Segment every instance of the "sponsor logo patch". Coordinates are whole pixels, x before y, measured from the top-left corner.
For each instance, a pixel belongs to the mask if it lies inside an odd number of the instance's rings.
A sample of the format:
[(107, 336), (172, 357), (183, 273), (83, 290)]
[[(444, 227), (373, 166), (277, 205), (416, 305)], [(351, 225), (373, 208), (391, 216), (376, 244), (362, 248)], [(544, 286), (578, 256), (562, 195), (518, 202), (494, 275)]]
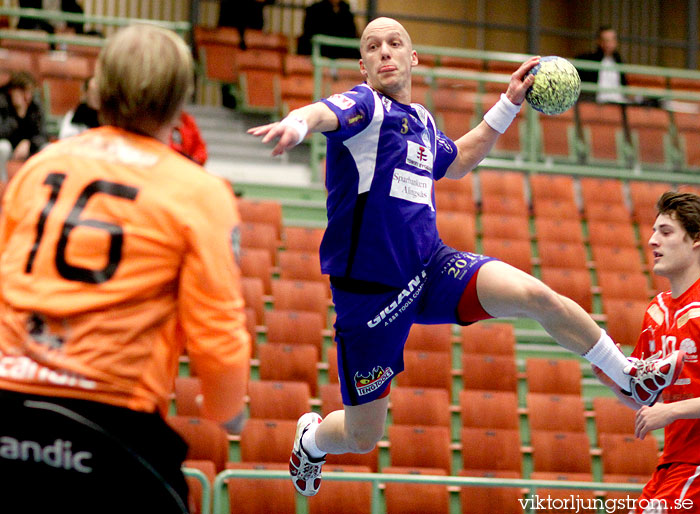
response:
[(432, 172), (433, 166), (433, 155), (431, 151), (428, 147), (418, 144), (412, 141), (407, 141), (407, 152), (406, 163), (426, 171)]
[(359, 396), (364, 396), (378, 389), (388, 380), (394, 375), (393, 370), (389, 367), (384, 368), (380, 366), (377, 366), (367, 375), (356, 372), (354, 376), (355, 387)]
[(342, 94), (335, 94), (327, 98), (328, 101), (343, 110), (347, 110), (354, 106), (356, 102)]
[(419, 295), (425, 283), (423, 279), (427, 278), (427, 272), (424, 270), (410, 281), (393, 301), (371, 320), (367, 322), (368, 328), (373, 328), (380, 324), (384, 319), (384, 326), (388, 325), (399, 316), (399, 314), (409, 307), (412, 303)]
[(390, 190), (390, 196), (416, 203), (428, 205), (433, 211), (432, 200), (432, 194), (433, 180), (429, 177), (424, 177), (405, 170), (395, 169)]

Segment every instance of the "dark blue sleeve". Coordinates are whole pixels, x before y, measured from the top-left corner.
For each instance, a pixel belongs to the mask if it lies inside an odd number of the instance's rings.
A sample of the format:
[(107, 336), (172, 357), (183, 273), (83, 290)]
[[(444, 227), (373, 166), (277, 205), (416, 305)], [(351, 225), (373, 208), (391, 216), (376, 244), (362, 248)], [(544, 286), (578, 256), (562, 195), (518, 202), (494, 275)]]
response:
[(327, 98), (320, 101), (330, 108), (337, 117), (339, 122), (339, 126), (336, 130), (322, 133), (328, 138), (344, 140), (349, 138), (360, 132), (367, 127), (371, 120), (374, 112), (374, 96), (369, 88), (360, 84), (351, 90), (341, 94), (335, 94)]
[(457, 156), (457, 148), (454, 142), (438, 129), (436, 136), (436, 152), (433, 170), (433, 174), (434, 180), (438, 180), (444, 177), (448, 168), (454, 161)]

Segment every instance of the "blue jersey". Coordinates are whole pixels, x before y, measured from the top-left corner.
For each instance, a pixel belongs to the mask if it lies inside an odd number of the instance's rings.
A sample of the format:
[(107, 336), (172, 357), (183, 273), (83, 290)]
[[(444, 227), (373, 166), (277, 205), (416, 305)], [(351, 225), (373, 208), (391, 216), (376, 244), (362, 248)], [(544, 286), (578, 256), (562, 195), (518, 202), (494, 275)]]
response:
[(404, 105), (362, 83), (350, 91), (321, 100), (336, 114), (339, 121), (339, 129), (324, 134), (327, 138), (326, 174), (328, 226), (323, 239), (320, 254), (323, 273), (335, 276), (380, 283), (395, 287), (402, 287), (429, 263), (440, 242), (436, 227), (434, 181), (442, 178), (457, 155), (456, 145), (437, 129), (434, 119), (424, 107), (418, 104)]

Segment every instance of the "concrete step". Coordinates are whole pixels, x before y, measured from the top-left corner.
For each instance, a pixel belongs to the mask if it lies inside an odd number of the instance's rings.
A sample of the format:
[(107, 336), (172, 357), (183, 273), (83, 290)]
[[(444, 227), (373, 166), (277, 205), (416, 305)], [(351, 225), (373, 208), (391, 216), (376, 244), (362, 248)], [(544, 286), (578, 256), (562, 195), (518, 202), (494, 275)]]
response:
[(311, 183), (310, 178), (311, 174), (309, 166), (279, 162), (259, 161), (248, 159), (242, 159), (234, 160), (217, 158), (213, 156), (207, 161), (205, 168), (211, 173), (219, 176), (235, 184), (240, 183), (266, 184), (275, 185), (300, 186), (307, 186)]

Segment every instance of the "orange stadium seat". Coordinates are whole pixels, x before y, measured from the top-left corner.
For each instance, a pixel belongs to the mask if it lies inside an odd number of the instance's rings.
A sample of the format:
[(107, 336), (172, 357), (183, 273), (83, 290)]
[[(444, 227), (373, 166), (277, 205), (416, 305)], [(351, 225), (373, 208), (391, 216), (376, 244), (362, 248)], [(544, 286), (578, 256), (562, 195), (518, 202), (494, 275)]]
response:
[(515, 392), (466, 390), (462, 390), (459, 394), (459, 401), (461, 413), (462, 427), (479, 428), (506, 429), (519, 429), (518, 399)]
[(257, 278), (261, 280), (263, 285), (263, 294), (270, 295), (272, 291), (272, 255), (268, 249), (264, 248), (242, 247), (240, 254), (240, 263), (241, 273), (243, 277)]
[(277, 420), (250, 418), (246, 422), (240, 437), (240, 445), (241, 461), (255, 463), (288, 463), (296, 429), (296, 420)]
[(621, 107), (617, 105), (605, 104), (598, 104), (589, 102), (576, 103), (581, 125), (590, 143), (590, 155), (593, 160), (602, 161), (616, 161), (619, 157), (617, 145), (617, 141), (623, 129)]
[(450, 431), (449, 427), (435, 426), (423, 426), (401, 425), (392, 424), (388, 427), (389, 451), (392, 466), (424, 467), (439, 468), (449, 475), (451, 468)]
[[(373, 450), (364, 454), (349, 453), (343, 454), (328, 454), (326, 458), (327, 464), (334, 466), (363, 466), (367, 468), (372, 472), (377, 472), (379, 465), (379, 449), (376, 445)], [(342, 410), (342, 405), (339, 409)]]
[(411, 328), (407, 340), (405, 344), (405, 348), (411, 350), (442, 351), (447, 352), (451, 351), (452, 343), (452, 324), (427, 325), (415, 324)]
[(325, 230), (321, 228), (313, 228), (290, 226), (283, 227), (283, 244), (286, 250), (294, 250), (308, 252), (318, 252), (320, 248), (321, 243)]
[(616, 271), (633, 273), (637, 273), (643, 270), (642, 265), (641, 254), (637, 248), (605, 246), (594, 246), (591, 248), (596, 268), (599, 271)]
[(545, 173), (531, 175), (529, 180), (533, 203), (535, 203), (540, 200), (551, 200), (555, 199), (567, 202), (575, 202), (574, 180), (572, 176), (562, 175), (557, 175)]
[(494, 322), (487, 323), (477, 323), (466, 326), (460, 327), (460, 341), (463, 352), (468, 353), (515, 356), (515, 346), (516, 342), (514, 326), (510, 323)]
[(593, 400), (593, 409), (596, 428), (598, 435), (612, 433), (617, 434), (634, 435), (635, 411), (622, 404), (617, 398), (611, 397), (595, 397)]
[(665, 192), (673, 189), (670, 183), (664, 183), (632, 180), (628, 182), (633, 214), (641, 207), (655, 207), (660, 196)]
[(476, 94), (474, 91), (459, 89), (448, 87), (438, 87), (433, 94), (433, 106), (436, 119), (442, 130), (447, 136), (453, 139), (457, 139), (466, 133), (475, 126), (476, 112)]
[(484, 236), (481, 242), (484, 255), (495, 257), (527, 273), (532, 273), (532, 266), (531, 245), (529, 240), (503, 239)]
[(283, 76), (279, 78), (280, 100), (281, 113), (284, 115), (293, 110), (312, 103), (314, 99), (314, 80), (312, 75), (293, 75), (291, 76)]
[[(282, 73), (282, 64), (283, 54), (276, 50), (263, 49), (248, 47), (247, 50), (239, 52), (237, 56), (238, 76), (244, 108), (271, 112), (278, 111), (277, 99)], [(246, 45), (249, 37), (246, 33)]]
[(691, 167), (696, 168), (700, 167), (700, 123), (697, 114), (685, 113), (675, 113), (675, 123), (678, 130), (681, 143), (685, 153), (684, 158), (686, 164)]
[(440, 236), (445, 243), (450, 246), (461, 251), (475, 252), (476, 246), (476, 231), (474, 215), (466, 212), (444, 211), (437, 211), (436, 216), (437, 229)]
[(614, 478), (618, 481), (627, 482), (629, 476), (637, 476), (648, 480), (654, 472), (658, 463), (658, 451), (656, 439), (650, 434), (643, 440), (637, 438), (633, 435), (615, 434), (600, 434), (599, 439), (604, 477), (610, 481)]
[(535, 217), (535, 231), (538, 242), (545, 241), (579, 244), (582, 245), (584, 242), (581, 222), (577, 219), (560, 219), (552, 217)]
[(523, 174), (519, 172), (483, 169), (478, 171), (478, 179), (480, 183), (482, 196), (510, 197), (525, 200), (525, 179)]
[(446, 390), (441, 388), (393, 387), (391, 391), (391, 405), (392, 423), (404, 425), (425, 425), (450, 426), (450, 399)]
[(502, 472), (506, 471), (515, 472), (519, 474), (522, 472), (522, 456), (520, 443), (520, 434), (518, 429), (499, 429), (462, 427), (461, 434), (463, 469), (471, 476), (477, 472), (492, 471)]
[(669, 112), (656, 107), (634, 106), (626, 106), (628, 125), (638, 151), (639, 160), (643, 163), (662, 164), (666, 161), (665, 140), (670, 138), (669, 130), (670, 126)]
[(308, 280), (322, 283), (327, 286), (327, 295), (330, 299), (330, 288), (328, 276), (322, 275), (320, 259), (318, 251), (312, 252), (289, 250), (278, 252), (278, 259), (280, 278), (292, 280)]
[(257, 248), (267, 250), (273, 259), (276, 255), (279, 244), (278, 230), (273, 224), (267, 223), (245, 222), (240, 224), (241, 244), (241, 248)]
[(259, 364), (259, 380), (286, 381), (304, 381), (309, 385), (312, 396), (316, 397), (318, 388), (317, 363), (319, 359), (317, 347), (307, 344), (298, 344), (266, 343), (258, 346)]
[(598, 280), (600, 285), (603, 302), (609, 299), (625, 299), (645, 301), (650, 298), (648, 287), (646, 274), (639, 272), (630, 273), (610, 271), (602, 271), (598, 273)]
[[(519, 488), (507, 487), (485, 487), (465, 486), (460, 488), (461, 514), (481, 514), (495, 512), (502, 514), (522, 514), (523, 508), (519, 500), (523, 497)], [(475, 473), (468, 470), (461, 470), (459, 476), (470, 476), (490, 478), (502, 478), (511, 479), (520, 478), (520, 472), (491, 472)]]
[(404, 356), (405, 370), (397, 376), (396, 384), (400, 386), (426, 388), (441, 388), (447, 391), (451, 395), (452, 386), (451, 365), (451, 352), (404, 350)]
[(587, 262), (585, 248), (583, 244), (540, 241), (538, 244), (540, 263), (542, 267), (559, 268), (587, 270)]
[(517, 388), (518, 380), (515, 356), (474, 354), (462, 353), (462, 380), (464, 389), (471, 390), (479, 390), (500, 391), (517, 392)]
[(571, 474), (573, 480), (578, 475), (588, 475), (592, 474), (592, 468), (588, 435), (584, 432), (564, 432), (533, 430), (531, 434), (533, 468), (534, 472), (557, 473)]
[(327, 322), (329, 301), (328, 301), (326, 284), (320, 282), (310, 281), (278, 279), (272, 281), (272, 287), (273, 307), (277, 310), (290, 310), (307, 311), (317, 313), (321, 315), (324, 321), (324, 327)]
[(309, 386), (306, 382), (290, 381), (279, 381), (251, 380), (248, 385), (249, 405), (248, 403), (250, 418), (273, 419), (291, 419), (296, 420), (310, 409), (310, 391)]
[(275, 227), (277, 239), (280, 240), (282, 235), (282, 208), (280, 202), (272, 200), (256, 200), (243, 197), (236, 199), (242, 222), (263, 223), (268, 223)]
[(581, 384), (582, 376), (580, 364), (578, 360), (566, 358), (556, 359), (550, 359), (534, 357), (526, 358), (525, 367), (529, 393), (542, 393), (564, 395), (580, 395), (582, 388)]
[(585, 218), (589, 221), (599, 221), (610, 222), (629, 223), (631, 220), (631, 214), (625, 204), (610, 204), (602, 202), (592, 202), (583, 205), (583, 213)]
[(592, 283), (590, 273), (587, 269), (579, 269), (557, 268), (546, 266), (542, 266), (540, 270), (541, 275), (541, 279), (544, 283), (555, 291), (568, 297), (578, 304), (589, 313), (593, 312), (593, 298)]
[(240, 34), (237, 29), (228, 27), (210, 28), (194, 26), (194, 40), (200, 60), (205, 63), (205, 74), (208, 79), (225, 83), (235, 83), (238, 79), (236, 61), (236, 57), (240, 51)]
[(575, 220), (579, 221), (581, 218), (581, 213), (575, 201), (541, 198), (533, 201), (533, 211), (535, 219), (544, 218), (552, 218), (566, 220)]
[[(229, 513), (234, 514), (258, 514), (266, 512), (272, 512), (282, 514), (296, 514), (296, 492), (289, 482), (289, 478), (281, 479), (272, 479), (234, 478), (226, 481), (229, 499)], [(288, 470), (288, 462), (282, 463), (263, 463), (229, 462), (225, 468), (230, 469), (244, 469), (266, 471)]]
[(337, 378), (334, 383), (322, 384), (319, 388), (319, 396), (321, 403), (322, 417), (324, 417), (331, 412), (343, 409), (342, 398)]
[(528, 206), (524, 198), (513, 196), (482, 195), (481, 200), (481, 209), (483, 214), (489, 214), (510, 215), (524, 217), (530, 216)]
[(483, 214), (480, 219), (482, 236), (486, 237), (510, 240), (517, 240), (530, 241), (530, 236), (529, 223), (527, 217), (499, 215), (495, 214)]
[(573, 153), (573, 149), (570, 142), (575, 136), (575, 128), (574, 111), (571, 109), (557, 116), (538, 115), (542, 138), (542, 153), (547, 157), (569, 158)]
[(585, 410), (583, 399), (578, 395), (568, 394), (560, 395), (556, 394), (528, 393), (527, 397), (528, 417), (531, 430), (550, 430), (568, 432), (585, 432), (586, 428)]
[(584, 204), (599, 202), (623, 205), (625, 204), (625, 198), (622, 181), (618, 179), (612, 179), (592, 177), (581, 177), (579, 181), (581, 188), (581, 193)]
[(648, 301), (617, 299), (609, 299), (603, 303), (603, 310), (607, 316), (606, 321), (607, 330), (609, 334), (615, 342), (624, 345), (634, 346), (636, 344), (642, 324), (644, 314), (648, 305)]
[[(410, 514), (417, 513), (450, 514), (449, 494), (447, 486), (438, 484), (405, 483), (395, 482), (386, 482), (385, 487), (386, 512), (394, 514)], [(381, 473), (439, 476), (446, 476), (445, 470), (439, 468), (390, 466), (383, 469)]]
[(439, 191), (448, 191), (460, 194), (466, 199), (473, 201), (473, 178), (472, 174), (469, 174), (460, 179), (454, 179), (444, 178), (436, 182), (435, 188)]
[(229, 456), (229, 446), (227, 434), (223, 428), (217, 422), (204, 418), (180, 415), (175, 416), (167, 416), (166, 422), (184, 439), (188, 446), (186, 460), (209, 460), (214, 463), (217, 473), (224, 469)]
[(466, 197), (462, 194), (451, 191), (444, 191), (437, 187), (435, 189), (435, 207), (438, 212), (451, 211), (468, 213), (472, 215), (476, 213), (476, 207), (471, 197), (472, 196)]
[[(331, 512), (339, 514), (356, 514), (364, 512), (370, 512), (372, 499), (372, 486), (371, 482), (326, 480), (316, 496), (308, 499), (309, 514), (323, 514)], [(339, 465), (331, 465), (327, 462), (323, 471), (332, 472), (339, 472), (370, 473), (370, 468), (365, 466)]]
[(45, 107), (52, 116), (63, 116), (70, 110), (75, 108), (80, 101), (85, 81), (92, 76), (91, 62), (88, 57), (72, 56), (63, 52), (49, 52), (38, 57), (38, 73), (41, 77), (46, 99), (49, 103)]
[(265, 311), (264, 319), (267, 330), (267, 343), (281, 343), (298, 345), (303, 344), (313, 345), (317, 350), (319, 356), (321, 355), (323, 338), (322, 332), (325, 326), (323, 317), (318, 313), (307, 311), (301, 311), (272, 309)]
[(636, 248), (637, 244), (635, 231), (631, 222), (629, 221), (623, 223), (619, 222), (611, 222), (594, 220), (588, 222), (588, 237), (589, 241), (592, 246), (606, 246), (629, 247)]
[(24, 71), (32, 73), (36, 72), (36, 67), (33, 58), (33, 54), (34, 53), (19, 49), (11, 49), (3, 47), (0, 50), (0, 69), (4, 72), (9, 72)]
[(258, 277), (253, 277), (241, 276), (241, 287), (246, 307), (250, 307), (255, 314), (254, 321), (256, 325), (262, 324), (264, 320), (264, 316), (265, 306), (263, 297), (264, 295), (264, 284), (262, 279)]

